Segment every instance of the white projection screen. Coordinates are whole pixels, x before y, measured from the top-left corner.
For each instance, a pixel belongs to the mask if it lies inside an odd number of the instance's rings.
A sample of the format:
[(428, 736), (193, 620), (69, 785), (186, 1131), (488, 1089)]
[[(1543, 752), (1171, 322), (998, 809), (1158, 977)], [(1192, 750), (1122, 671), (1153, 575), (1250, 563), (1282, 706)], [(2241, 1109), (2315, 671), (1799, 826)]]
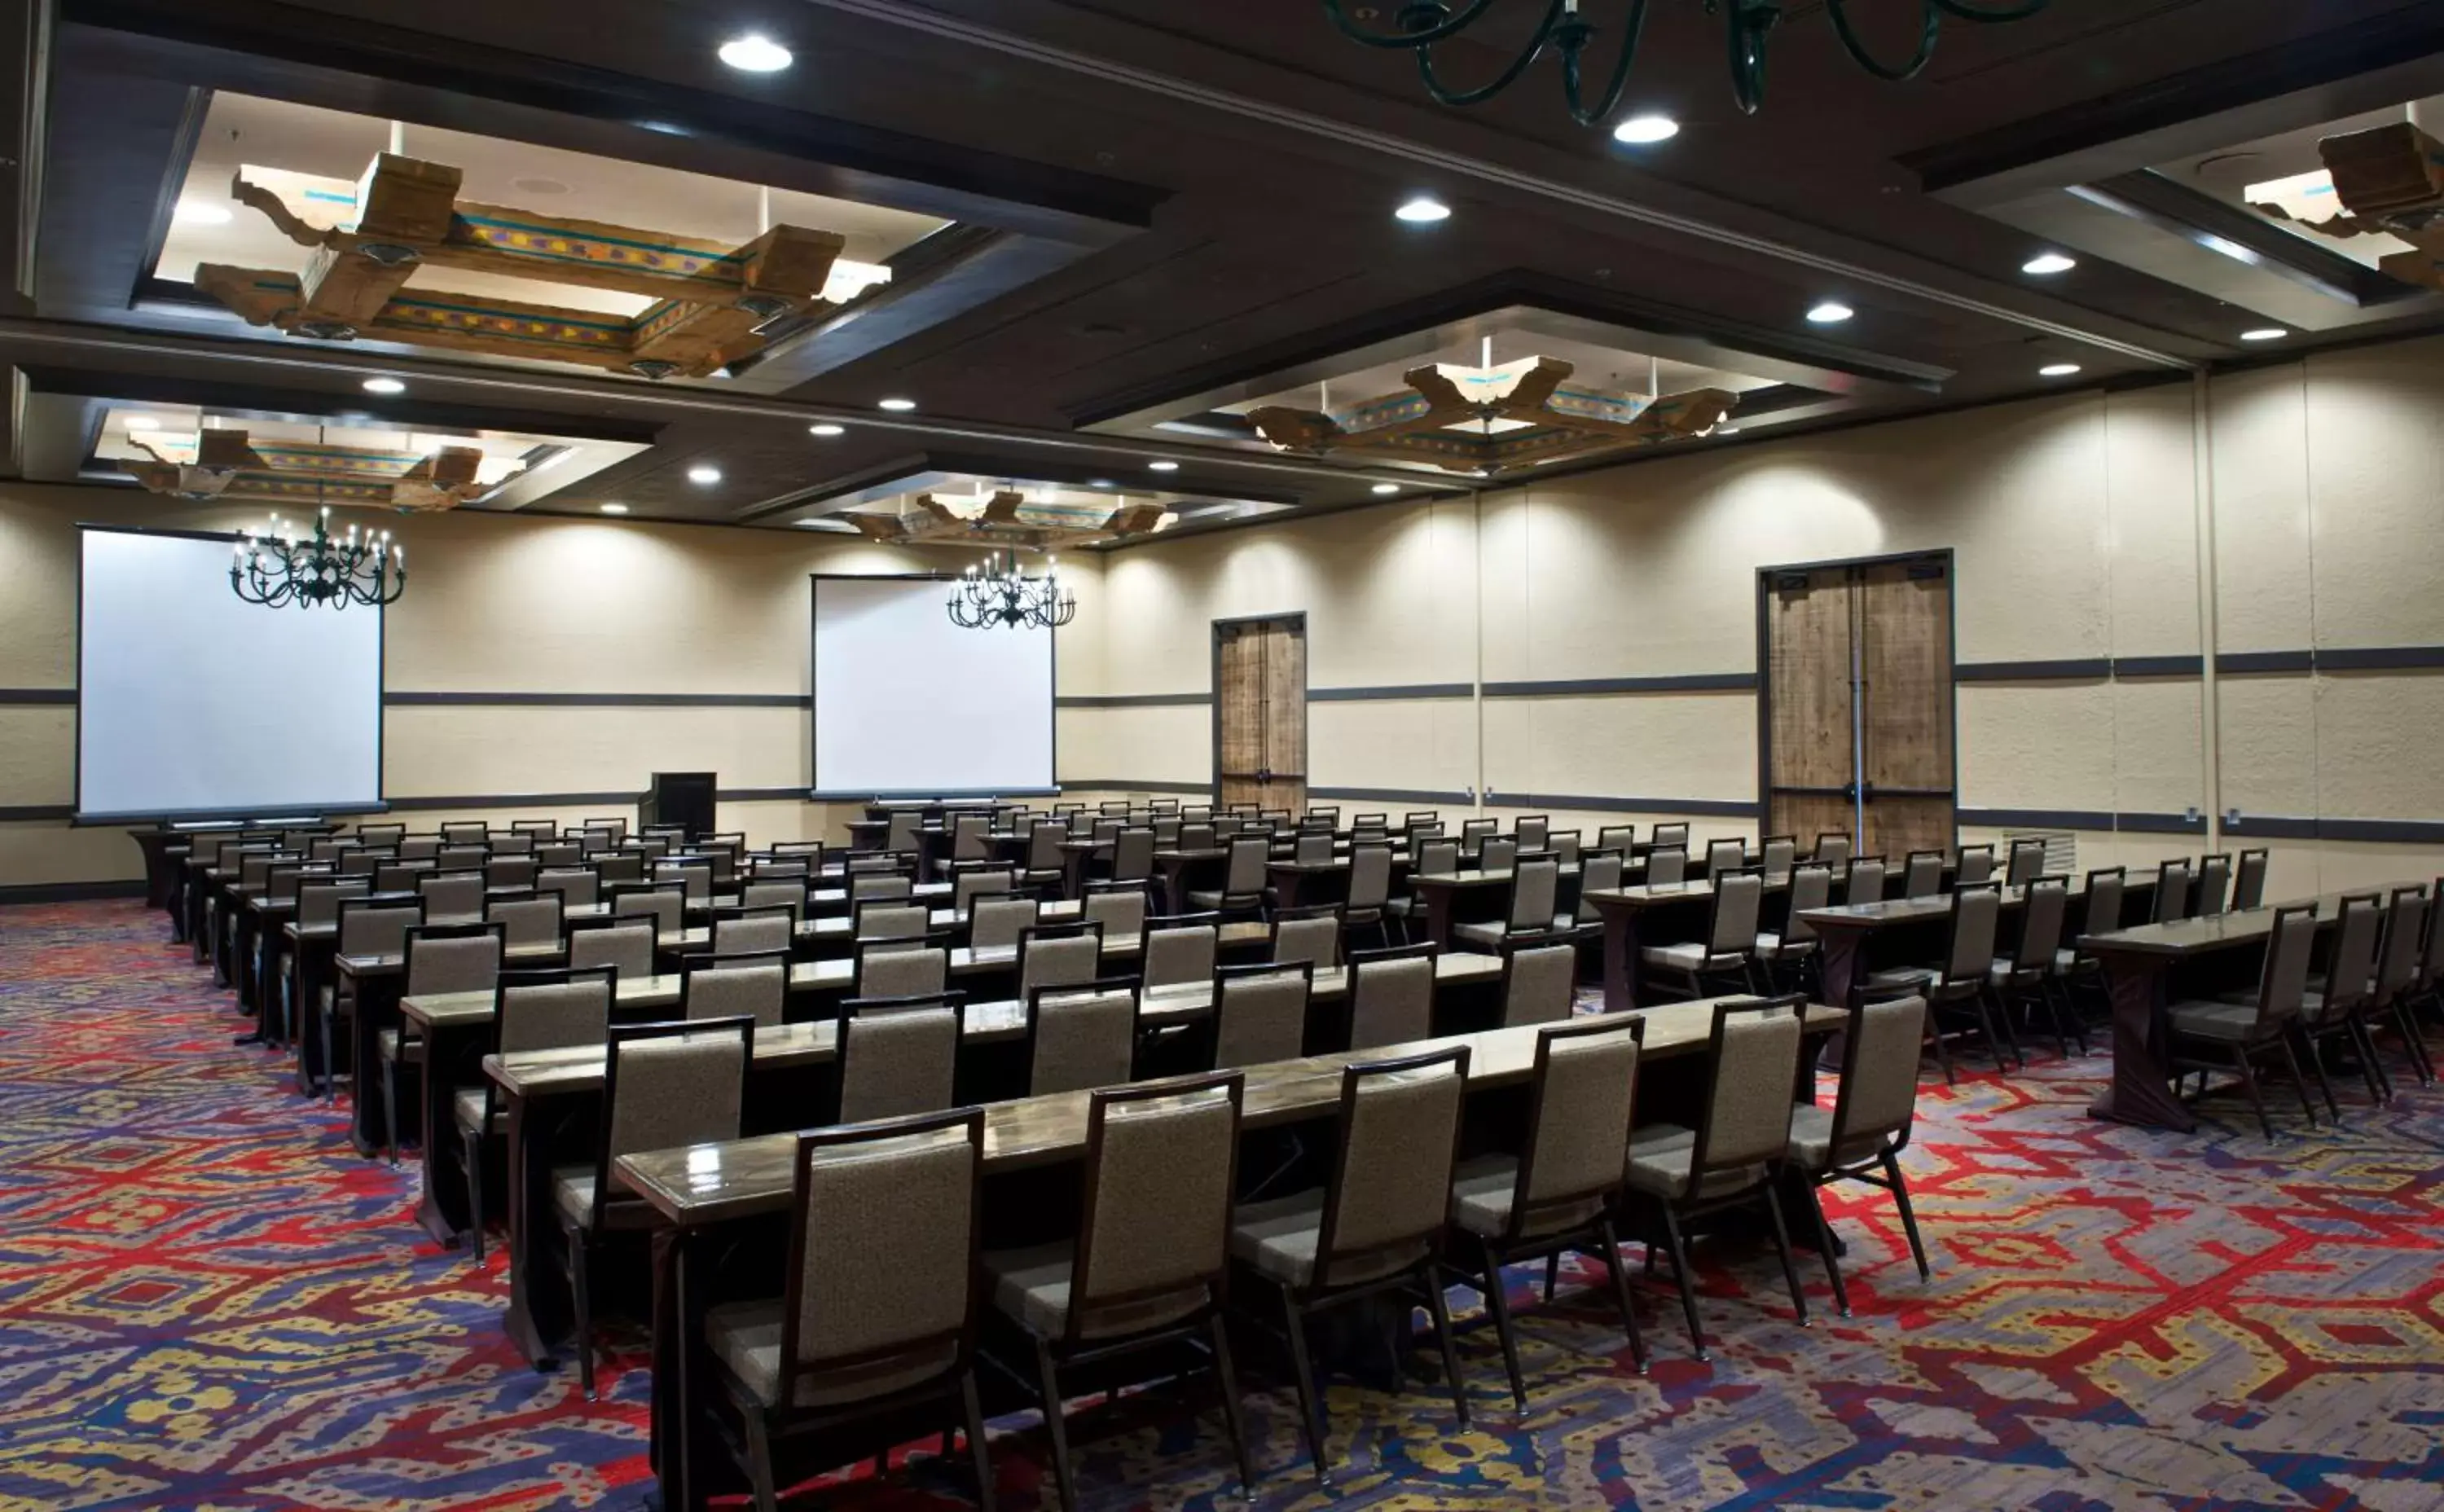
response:
[(379, 808), (381, 804), (382, 617), (380, 608), (267, 608), (238, 599), (229, 581), (231, 537), (84, 526), (82, 543), (78, 702), (78, 819), (101, 821), (118, 818), (302, 814)]
[(938, 578), (815, 576), (813, 581), (813, 786), (819, 798), (1008, 796), (1051, 791), (1054, 772), (1054, 632), (1041, 629), (962, 629), (944, 612), (952, 584)]

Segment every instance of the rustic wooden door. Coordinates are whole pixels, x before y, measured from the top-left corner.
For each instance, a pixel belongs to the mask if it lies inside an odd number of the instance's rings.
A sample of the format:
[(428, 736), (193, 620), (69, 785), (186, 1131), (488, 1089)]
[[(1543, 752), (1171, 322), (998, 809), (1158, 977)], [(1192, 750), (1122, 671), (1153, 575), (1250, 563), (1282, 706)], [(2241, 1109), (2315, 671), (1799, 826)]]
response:
[(1306, 787), (1306, 656), (1303, 616), (1218, 622), (1214, 625), (1217, 802), (1223, 804), (1252, 803), (1261, 809), (1304, 812)]
[(1953, 750), (1952, 583), (1946, 558), (1929, 557), (1767, 570), (1762, 580), (1763, 724), (1766, 833), (1795, 835), (1805, 852), (1822, 833), (1847, 833), (1859, 855), (1883, 855), (1896, 864), (1912, 850), (1949, 849), (1955, 842), (1956, 801)]

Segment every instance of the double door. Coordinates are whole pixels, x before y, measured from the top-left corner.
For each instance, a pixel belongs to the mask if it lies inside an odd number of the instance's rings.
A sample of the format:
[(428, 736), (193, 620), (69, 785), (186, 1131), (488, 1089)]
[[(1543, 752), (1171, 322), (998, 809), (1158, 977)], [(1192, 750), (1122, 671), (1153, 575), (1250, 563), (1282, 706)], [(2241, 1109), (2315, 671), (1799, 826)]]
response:
[(1215, 765), (1219, 804), (1250, 803), (1261, 809), (1304, 813), (1306, 800), (1306, 649), (1303, 615), (1215, 622), (1214, 627)]
[(1795, 835), (1805, 854), (1822, 833), (1847, 834), (1859, 855), (1881, 855), (1897, 865), (1911, 850), (1950, 849), (1956, 835), (1952, 575), (1948, 554), (1763, 570), (1760, 586), (1766, 833)]

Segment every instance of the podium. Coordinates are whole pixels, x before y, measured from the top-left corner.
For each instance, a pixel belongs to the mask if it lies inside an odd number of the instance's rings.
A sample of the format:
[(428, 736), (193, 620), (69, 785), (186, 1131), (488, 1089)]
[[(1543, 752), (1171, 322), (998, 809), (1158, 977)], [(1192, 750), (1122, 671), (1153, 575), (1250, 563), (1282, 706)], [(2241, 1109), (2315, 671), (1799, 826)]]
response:
[(660, 826), (680, 826), (692, 841), (715, 831), (716, 774), (707, 772), (654, 773), (649, 789), (639, 803), (639, 829)]

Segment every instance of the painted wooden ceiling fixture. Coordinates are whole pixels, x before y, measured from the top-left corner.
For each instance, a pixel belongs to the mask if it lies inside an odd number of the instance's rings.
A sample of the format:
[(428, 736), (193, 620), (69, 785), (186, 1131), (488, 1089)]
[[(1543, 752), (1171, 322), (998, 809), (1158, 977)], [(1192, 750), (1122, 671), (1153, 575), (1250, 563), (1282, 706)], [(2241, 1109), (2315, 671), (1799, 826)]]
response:
[(132, 440), (156, 461), (129, 465), (128, 470), (149, 491), (194, 500), (247, 501), (303, 506), (345, 505), (420, 512), (451, 509), (485, 493), (491, 488), (477, 478), (486, 454), (473, 448), (445, 447), (430, 454), (310, 442), (252, 442), (243, 430), (205, 430), (198, 434), (191, 459), (157, 447), (139, 434)]
[[(2337, 239), (2364, 235), (2389, 235), (2408, 244), (2407, 249), (2382, 256), (2376, 266), (2385, 275), (2426, 286), (2444, 290), (2444, 144), (2411, 123), (2399, 122), (2321, 139), (2318, 149), (2338, 197), (2347, 213), (2322, 220), (2301, 220), (2296, 223)], [(2255, 208), (2276, 219), (2289, 218), (2278, 205), (2260, 204)]]
[(1147, 534), (1157, 528), (1167, 511), (1160, 504), (1124, 504), (1108, 510), (1030, 504), (1021, 491), (1005, 489), (994, 492), (979, 511), (970, 514), (956, 513), (929, 493), (916, 496), (909, 512), (902, 514), (849, 512), (843, 516), (870, 540), (892, 544), (937, 544), (1046, 550)]
[(1737, 402), (1737, 394), (1713, 387), (1657, 396), (1565, 384), (1574, 365), (1559, 359), (1532, 355), (1508, 363), (1476, 367), (1439, 363), (1421, 365), (1401, 375), (1409, 389), (1324, 413), (1275, 405), (1252, 409), (1247, 417), (1275, 449), (1303, 454), (1429, 463), (1443, 469), (1487, 476), (1702, 434), (1722, 421)]
[[(779, 225), (734, 249), (665, 233), (457, 200), (462, 175), (454, 167), (385, 153), (378, 156), (358, 187), (353, 226), (318, 229), (275, 189), (237, 176), (231, 194), (313, 254), (303, 273), (207, 264), (196, 268), (195, 286), (252, 323), (320, 341), (376, 340), (490, 355), (573, 362), (656, 378), (707, 376), (763, 348), (775, 324), (831, 307), (820, 295), (844, 240), (832, 232)], [(426, 265), (547, 284), (573, 285), (651, 297), (657, 303), (633, 317), (456, 292), (419, 293), (410, 283)]]

